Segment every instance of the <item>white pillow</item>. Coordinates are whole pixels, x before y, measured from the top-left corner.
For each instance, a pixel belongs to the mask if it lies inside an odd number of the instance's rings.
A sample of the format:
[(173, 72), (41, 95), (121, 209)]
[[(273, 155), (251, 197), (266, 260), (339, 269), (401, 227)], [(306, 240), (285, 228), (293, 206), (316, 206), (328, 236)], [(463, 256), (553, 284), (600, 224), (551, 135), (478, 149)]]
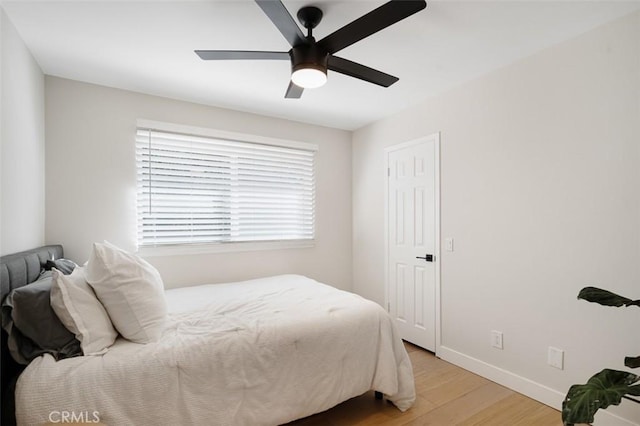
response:
[(64, 275), (56, 269), (52, 267), (53, 275), (50, 299), (52, 308), (65, 327), (74, 334), (80, 342), (84, 355), (99, 355), (105, 353), (117, 338), (117, 334), (105, 309), (96, 296), (93, 290), (86, 282), (85, 271), (83, 267), (76, 267), (70, 275)]
[(87, 281), (94, 290), (98, 298), (104, 306), (114, 326), (123, 337), (137, 343), (149, 343), (159, 339), (164, 329), (167, 316), (167, 310), (162, 279), (157, 270), (147, 262), (139, 257), (106, 243), (95, 243), (86, 268)]

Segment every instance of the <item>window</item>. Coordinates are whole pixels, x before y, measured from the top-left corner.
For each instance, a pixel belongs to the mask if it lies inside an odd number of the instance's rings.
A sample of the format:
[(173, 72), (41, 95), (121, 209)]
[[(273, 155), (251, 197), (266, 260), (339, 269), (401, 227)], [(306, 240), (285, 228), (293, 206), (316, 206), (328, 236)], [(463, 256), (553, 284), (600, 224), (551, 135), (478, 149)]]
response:
[(314, 172), (315, 146), (304, 144), (294, 147), (280, 146), (192, 134), (165, 131), (138, 127), (136, 139), (137, 181), (137, 239), (139, 248), (175, 245), (296, 240), (314, 240), (315, 185)]

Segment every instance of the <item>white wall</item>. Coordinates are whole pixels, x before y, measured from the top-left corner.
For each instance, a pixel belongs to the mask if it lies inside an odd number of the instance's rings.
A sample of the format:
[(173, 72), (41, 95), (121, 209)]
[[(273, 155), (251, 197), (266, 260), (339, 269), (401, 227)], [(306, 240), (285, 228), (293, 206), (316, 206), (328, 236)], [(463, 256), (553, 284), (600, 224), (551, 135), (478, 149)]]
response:
[[(557, 406), (570, 384), (583, 382), (604, 367), (623, 368), (623, 356), (640, 354), (639, 310), (609, 309), (575, 299), (583, 286), (596, 285), (640, 299), (640, 14), (636, 13), (497, 71), (353, 133), (353, 266), (355, 291), (382, 304), (384, 297), (384, 174), (384, 147), (441, 131), (441, 236), (455, 238), (455, 252), (442, 251), (442, 345), (439, 354), (525, 391)], [(545, 365), (548, 345), (566, 350), (564, 372)], [(626, 401), (616, 413), (640, 423), (640, 406)], [(490, 347), (489, 330), (504, 331), (504, 351)], [(601, 424), (612, 425), (610, 417)]]
[(149, 261), (159, 269), (167, 287), (232, 281), (283, 273), (300, 273), (343, 289), (351, 289), (351, 149), (349, 132), (194, 104), (46, 76), (46, 123), (47, 163), (46, 242), (64, 244), (66, 255), (77, 261), (86, 261), (92, 242), (106, 239), (128, 250), (135, 250), (136, 222), (135, 200), (136, 186), (135, 151), (136, 119), (146, 119), (256, 135), (315, 143), (320, 147), (317, 156), (317, 190), (316, 245), (312, 248), (234, 253), (149, 257)]
[(44, 240), (45, 206), (44, 177), (45, 173), (44, 102), (44, 76), (39, 66), (29, 52), (20, 36), (0, 6), (0, 46), (1, 64), (0, 93), (1, 117), (0, 132), (1, 136), (0, 151), (0, 255), (32, 248), (43, 244)]

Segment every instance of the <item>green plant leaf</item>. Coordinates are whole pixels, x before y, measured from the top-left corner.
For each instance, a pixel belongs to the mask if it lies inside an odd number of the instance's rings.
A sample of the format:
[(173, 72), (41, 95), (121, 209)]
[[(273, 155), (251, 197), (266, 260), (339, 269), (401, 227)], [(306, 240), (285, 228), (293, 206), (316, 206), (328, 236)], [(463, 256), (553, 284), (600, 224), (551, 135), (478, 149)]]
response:
[(579, 292), (578, 299), (582, 299), (591, 302), (606, 306), (613, 306), (617, 307), (626, 306), (640, 306), (640, 300), (633, 300), (616, 294), (609, 291), (593, 287), (585, 287)]
[(638, 395), (640, 392), (640, 385), (632, 385), (640, 380), (640, 376), (627, 372), (608, 369), (604, 369), (589, 379), (586, 385), (572, 385), (563, 402), (562, 418), (565, 425), (569, 425), (577, 423), (592, 423), (596, 412), (601, 408), (606, 408), (611, 405), (619, 405), (624, 395)]
[(625, 357), (625, 366), (629, 368), (636, 368), (640, 367), (640, 356), (636, 356), (638, 357)]

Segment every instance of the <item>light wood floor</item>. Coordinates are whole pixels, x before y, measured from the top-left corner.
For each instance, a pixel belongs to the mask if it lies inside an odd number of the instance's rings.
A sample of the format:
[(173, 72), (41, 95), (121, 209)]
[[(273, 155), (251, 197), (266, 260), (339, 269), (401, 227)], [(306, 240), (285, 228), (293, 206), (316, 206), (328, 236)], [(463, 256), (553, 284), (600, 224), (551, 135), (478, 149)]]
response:
[(387, 401), (375, 400), (373, 391), (345, 402), (325, 412), (291, 423), (287, 426), (335, 426), (370, 425), (399, 426), (403, 425), (466, 426), (478, 425), (493, 426), (561, 426), (562, 422), (558, 411), (497, 384), (437, 358), (433, 354), (405, 342), (405, 344), (413, 365), (416, 387), (417, 399), (413, 407), (403, 414)]

